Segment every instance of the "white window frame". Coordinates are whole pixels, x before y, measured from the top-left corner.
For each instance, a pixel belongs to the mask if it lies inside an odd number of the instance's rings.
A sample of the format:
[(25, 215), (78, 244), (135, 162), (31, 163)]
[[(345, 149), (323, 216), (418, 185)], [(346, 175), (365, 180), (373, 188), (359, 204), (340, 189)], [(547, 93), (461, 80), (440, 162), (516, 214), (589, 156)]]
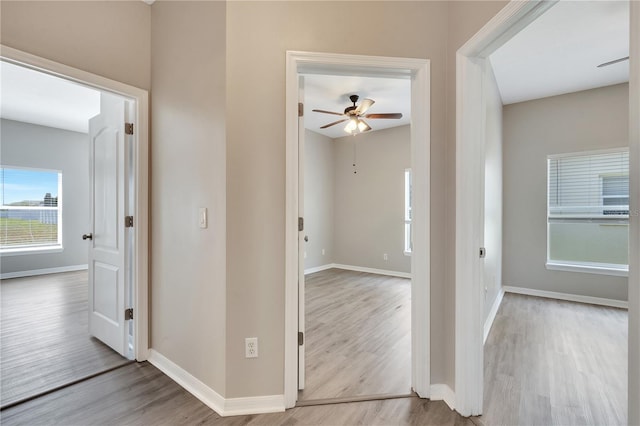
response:
[[(623, 152), (628, 152), (628, 148), (614, 148), (610, 149), (556, 154), (547, 156), (547, 227), (547, 259), (545, 265), (547, 270), (555, 270), (571, 272), (579, 272), (615, 276), (628, 276), (628, 265), (591, 262), (572, 261), (558, 260), (550, 258), (550, 236), (548, 180), (549, 180), (549, 165), (551, 160), (569, 157), (604, 154)], [(604, 209), (599, 217), (594, 216), (586, 219), (597, 221), (604, 221), (613, 225), (615, 224), (624, 225), (629, 223), (629, 215), (620, 214), (612, 215), (604, 215)], [(600, 182), (600, 190), (602, 199), (604, 199), (604, 191), (603, 178), (611, 176), (625, 176), (620, 174), (607, 174), (599, 174)]]
[(14, 247), (9, 246), (0, 248), (0, 254), (3, 256), (26, 255), (34, 254), (59, 253), (64, 250), (63, 243), (63, 222), (62, 218), (63, 204), (62, 170), (53, 169), (46, 169), (25, 167), (9, 165), (0, 165), (0, 168), (18, 170), (40, 172), (56, 173), (58, 178), (57, 195), (57, 207), (33, 206), (1, 206), (2, 209), (11, 210), (57, 210), (57, 239), (56, 243), (48, 244), (37, 244), (16, 246)]
[(411, 256), (412, 250), (412, 206), (411, 199), (412, 182), (411, 167), (404, 170), (404, 254), (407, 256)]

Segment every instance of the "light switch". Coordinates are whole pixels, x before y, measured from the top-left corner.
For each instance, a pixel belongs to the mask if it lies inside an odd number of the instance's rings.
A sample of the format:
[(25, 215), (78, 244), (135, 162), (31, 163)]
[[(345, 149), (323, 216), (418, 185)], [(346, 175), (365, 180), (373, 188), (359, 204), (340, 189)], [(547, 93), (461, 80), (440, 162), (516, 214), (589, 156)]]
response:
[(204, 229), (208, 227), (208, 221), (207, 208), (199, 208), (199, 227)]

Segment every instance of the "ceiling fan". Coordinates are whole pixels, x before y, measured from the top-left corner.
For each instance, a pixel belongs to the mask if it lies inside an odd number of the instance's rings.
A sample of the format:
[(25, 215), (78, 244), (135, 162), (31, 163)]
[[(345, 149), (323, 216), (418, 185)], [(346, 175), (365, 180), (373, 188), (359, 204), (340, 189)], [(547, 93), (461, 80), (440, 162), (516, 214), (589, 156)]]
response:
[(597, 65), (598, 69), (599, 68), (611, 65), (628, 60), (629, 60), (629, 56), (625, 57), (624, 57), (610, 61)]
[(366, 111), (376, 102), (370, 99), (363, 99), (360, 105), (356, 105), (360, 96), (352, 94), (349, 98), (354, 105), (346, 107), (343, 113), (329, 111), (317, 109), (311, 111), (341, 116), (346, 117), (339, 120), (319, 127), (323, 129), (348, 121), (344, 129), (347, 133), (354, 134), (358, 132), (363, 132), (370, 131), (371, 127), (363, 120), (364, 118), (371, 119), (398, 119), (402, 118), (402, 113), (372, 113), (366, 114)]

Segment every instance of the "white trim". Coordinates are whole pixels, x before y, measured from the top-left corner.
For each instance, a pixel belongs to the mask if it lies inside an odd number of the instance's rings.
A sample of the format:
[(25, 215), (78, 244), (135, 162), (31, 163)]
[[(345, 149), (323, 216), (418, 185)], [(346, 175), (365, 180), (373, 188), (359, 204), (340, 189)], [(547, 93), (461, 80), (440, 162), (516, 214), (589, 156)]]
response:
[(397, 271), (387, 270), (350, 265), (331, 263), (320, 266), (305, 269), (304, 274), (306, 275), (334, 268), (359, 272), (362, 272), (380, 275), (391, 276), (405, 278), (411, 278), (411, 273)]
[(263, 396), (227, 399), (225, 401), (225, 406), (223, 416), (230, 416), (256, 414), (284, 412), (285, 411), (284, 400), (284, 395), (271, 395), (267, 396)]
[(54, 244), (56, 245), (44, 246), (33, 246), (18, 248), (4, 249), (0, 250), (0, 257), (15, 256), (25, 255), (48, 254), (61, 253), (65, 250), (61, 244)]
[(149, 347), (148, 274), (148, 258), (149, 248), (148, 235), (149, 213), (149, 165), (149, 99), (147, 91), (136, 87), (65, 65), (5, 46), (0, 44), (0, 56), (2, 60), (52, 75), (87, 86), (121, 95), (135, 101), (135, 132), (134, 137), (136, 149), (135, 156), (135, 162), (136, 174), (135, 179), (136, 191), (134, 211), (135, 221), (138, 225), (134, 227), (135, 237), (134, 258), (133, 265), (135, 277), (135, 304), (134, 309), (136, 313), (133, 320), (135, 339), (135, 358), (139, 361), (147, 360)]
[(352, 271), (359, 272), (369, 273), (373, 274), (389, 276), (405, 278), (411, 278), (412, 274), (410, 273), (397, 271), (377, 269), (375, 268), (363, 267), (351, 265), (339, 264), (332, 264), (334, 268)]
[(225, 417), (230, 416), (282, 412), (285, 410), (284, 405), (284, 395), (276, 395), (226, 399), (211, 388), (154, 349), (150, 349), (148, 361), (157, 368), (194, 396), (221, 416)]
[(286, 104), (285, 113), (286, 129), (285, 230), (285, 288), (284, 373), (285, 407), (289, 408), (295, 406), (298, 392), (298, 347), (297, 343), (298, 321), (298, 223), (299, 188), (298, 105), (299, 73), (337, 73), (412, 78), (411, 138), (414, 202), (414, 222), (412, 228), (414, 245), (411, 259), (412, 263), (412, 387), (420, 397), (429, 397), (430, 390), (430, 229), (430, 61), (425, 59), (383, 57), (286, 51)]
[(455, 392), (451, 389), (449, 385), (445, 384), (432, 384), (430, 387), (431, 395), (430, 400), (435, 401), (440, 400), (444, 401), (451, 410), (456, 410), (455, 402), (456, 398)]
[(511, 286), (503, 286), (504, 293), (505, 292), (553, 299), (605, 306), (628, 309), (628, 302), (626, 301), (604, 298), (580, 295), (564, 293), (542, 290)]
[(484, 323), (483, 345), (485, 344), (498, 311), (502, 301), (505, 293), (504, 288), (500, 288), (495, 300), (492, 306)]
[(307, 275), (326, 270), (331, 269), (336, 267), (334, 263), (329, 263), (331, 264), (327, 264), (315, 267), (308, 268), (304, 270), (304, 274)]
[(205, 384), (173, 362), (155, 350), (149, 348), (149, 354), (148, 361), (157, 368), (194, 396), (217, 413), (222, 416), (224, 412), (225, 400), (222, 396)]
[(482, 246), (484, 223), (484, 121), (483, 75), (485, 58), (552, 6), (555, 1), (527, 0), (512, 0), (458, 50), (456, 56), (456, 150), (455, 263), (456, 267), (455, 282), (455, 374), (456, 410), (464, 416), (482, 414), (483, 402), (483, 320), (484, 294), (482, 280), (483, 267), (478, 256), (478, 249)]
[(617, 268), (615, 264), (593, 264), (593, 265), (574, 263), (565, 263), (557, 261), (547, 261), (545, 265), (547, 270), (554, 270), (570, 272), (575, 272), (596, 274), (614, 276), (620, 276), (624, 277), (628, 276), (628, 265), (621, 265)]
[(61, 267), (47, 268), (42, 269), (21, 271), (5, 273), (0, 274), (0, 279), (4, 280), (7, 279), (42, 275), (85, 270), (89, 269), (87, 264), (82, 265), (73, 265)]
[(628, 424), (640, 425), (640, 404), (636, 403), (640, 400), (640, 2), (630, 1), (630, 19), (629, 104), (630, 187), (630, 203), (629, 250), (629, 272), (628, 285), (629, 289), (628, 364)]

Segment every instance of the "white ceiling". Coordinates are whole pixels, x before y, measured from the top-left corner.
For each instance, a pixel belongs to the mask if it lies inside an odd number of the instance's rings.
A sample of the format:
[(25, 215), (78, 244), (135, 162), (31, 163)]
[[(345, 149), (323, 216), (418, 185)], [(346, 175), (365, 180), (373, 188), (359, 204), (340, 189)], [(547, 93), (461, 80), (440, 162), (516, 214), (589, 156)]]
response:
[(407, 79), (325, 75), (305, 75), (304, 90), (304, 97), (305, 111), (304, 118), (305, 128), (332, 138), (348, 136), (344, 129), (346, 122), (324, 129), (319, 128), (324, 125), (342, 119), (339, 116), (314, 112), (313, 109), (320, 109), (342, 113), (346, 107), (352, 106), (349, 96), (355, 94), (360, 96), (359, 104), (362, 99), (368, 98), (374, 100), (375, 104), (371, 106), (367, 113), (394, 113), (399, 112), (403, 114), (402, 119), (371, 119), (365, 120), (374, 131), (409, 124), (410, 120), (411, 96), (411, 81)]
[(100, 92), (60, 78), (5, 62), (0, 62), (0, 117), (7, 119), (85, 133), (88, 133), (88, 120), (100, 112)]
[(503, 102), (507, 104), (627, 82), (629, 75), (628, 61), (600, 68), (596, 65), (629, 55), (629, 3), (625, 1), (560, 1), (490, 56)]

